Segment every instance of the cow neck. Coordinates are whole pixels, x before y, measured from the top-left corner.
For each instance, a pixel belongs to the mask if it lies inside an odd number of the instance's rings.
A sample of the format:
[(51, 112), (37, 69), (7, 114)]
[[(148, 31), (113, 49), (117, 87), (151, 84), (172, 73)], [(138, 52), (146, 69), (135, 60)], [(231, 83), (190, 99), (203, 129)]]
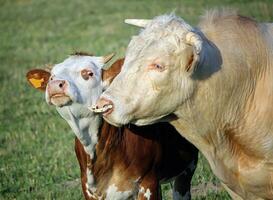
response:
[(98, 153), (108, 153), (112, 151), (118, 147), (120, 147), (120, 145), (119, 145), (124, 139), (124, 127), (116, 127), (110, 124), (104, 120), (102, 118), (102, 122), (101, 125), (99, 129), (99, 137), (97, 149)]
[[(199, 88), (192, 97), (192, 100), (185, 103), (180, 106), (174, 113), (178, 119), (171, 121), (171, 123), (175, 128), (181, 132), (184, 137), (192, 143), (205, 155), (212, 149), (210, 145), (215, 143), (215, 141), (208, 142), (208, 139), (214, 139), (208, 136), (212, 133), (216, 132), (217, 128), (215, 125), (217, 118), (221, 118), (216, 116), (218, 114), (216, 106), (220, 106), (215, 103), (214, 101), (209, 98), (215, 98), (207, 91), (220, 91), (215, 89), (220, 83), (216, 84), (215, 79), (216, 74), (221, 68), (222, 62), (222, 58), (220, 54), (219, 49), (202, 34), (201, 35), (203, 39), (202, 51), (200, 52), (198, 66), (196, 67), (194, 75), (191, 77), (196, 80)], [(210, 100), (206, 100), (206, 104), (204, 104), (204, 97)], [(217, 102), (220, 98), (218, 94)], [(224, 109), (217, 109), (222, 111)], [(215, 59), (210, 59), (212, 57)]]
[(104, 181), (108, 180), (109, 181), (113, 172), (114, 168), (113, 167), (117, 161), (120, 162), (120, 159), (125, 151), (120, 149), (125, 147), (121, 144), (124, 140), (124, 133), (123, 128), (118, 128), (108, 123), (102, 119), (100, 126), (98, 130), (98, 141), (95, 147), (95, 159), (91, 159), (87, 158), (87, 180), (88, 190), (91, 195), (96, 199), (100, 199), (103, 192), (103, 187), (105, 187)]
[[(92, 161), (95, 157), (96, 153), (96, 146), (98, 142), (99, 134), (99, 128), (101, 124), (101, 117), (98, 115), (93, 113), (83, 106), (80, 106), (80, 109), (75, 109), (78, 111), (73, 110), (71, 106), (67, 106), (66, 110), (68, 115), (64, 117), (83, 146), (86, 152), (90, 157)], [(82, 110), (79, 113), (78, 110)]]
[(113, 153), (111, 148), (113, 143), (116, 145), (117, 144), (112, 141), (116, 141), (115, 136), (117, 132), (117, 128), (109, 124), (102, 119), (101, 115), (96, 114), (88, 110), (87, 107), (79, 104), (74, 104), (72, 108), (72, 106), (67, 107), (67, 111), (69, 120), (67, 121), (71, 127), (75, 134), (82, 144), (85, 151), (88, 155), (86, 159), (87, 164), (86, 173), (86, 186), (89, 196), (95, 199), (101, 199), (101, 195), (102, 193), (100, 181), (105, 179), (106, 175), (112, 167), (114, 162), (112, 159), (108, 159), (108, 156)]

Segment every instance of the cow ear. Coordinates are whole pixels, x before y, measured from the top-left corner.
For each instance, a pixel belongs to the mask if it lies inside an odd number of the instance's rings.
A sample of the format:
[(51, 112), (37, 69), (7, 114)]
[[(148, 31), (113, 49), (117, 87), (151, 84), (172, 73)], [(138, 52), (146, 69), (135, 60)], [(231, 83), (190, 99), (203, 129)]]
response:
[(43, 91), (45, 91), (47, 84), (51, 75), (51, 73), (50, 72), (43, 69), (33, 69), (29, 71), (28, 71), (26, 75), (26, 77), (29, 83), (36, 89)]
[(185, 39), (187, 44), (190, 45), (190, 48), (186, 48), (187, 53), (186, 54), (187, 59), (186, 57), (187, 62), (185, 67), (185, 71), (189, 72), (193, 72), (200, 59), (200, 55), (202, 48), (203, 45), (202, 44), (203, 42), (200, 36), (196, 33), (192, 32), (188, 32)]
[(183, 60), (184, 63), (181, 65), (184, 67), (185, 71), (191, 74), (195, 69), (195, 68), (197, 65), (199, 61), (199, 56), (191, 46), (190, 46), (186, 48), (183, 52), (184, 59)]
[(102, 79), (103, 89), (106, 89), (111, 83), (116, 76), (120, 73), (122, 66), (124, 62), (124, 58), (120, 59), (119, 59), (114, 62), (107, 70), (103, 70), (102, 73)]

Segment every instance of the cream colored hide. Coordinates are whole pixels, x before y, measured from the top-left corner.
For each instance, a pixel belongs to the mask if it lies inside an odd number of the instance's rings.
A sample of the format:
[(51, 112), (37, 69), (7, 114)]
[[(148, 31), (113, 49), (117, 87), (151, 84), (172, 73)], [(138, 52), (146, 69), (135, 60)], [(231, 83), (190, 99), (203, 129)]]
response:
[(198, 27), (194, 28), (180, 18), (173, 15), (163, 15), (145, 23), (145, 20), (137, 24), (137, 20), (127, 22), (135, 25), (140, 25), (144, 28), (139, 35), (133, 37), (127, 49), (125, 62), (121, 72), (102, 95), (100, 100), (96, 103), (97, 109), (110, 104), (113, 108), (104, 113), (104, 118), (109, 122), (116, 125), (131, 123), (139, 125), (150, 124), (162, 119), (167, 120), (170, 113), (174, 113), (178, 119), (170, 121), (181, 134), (196, 146), (206, 157), (213, 171), (234, 199), (273, 199), (273, 31), (272, 24), (260, 23), (232, 12), (214, 10), (207, 13), (202, 19)]

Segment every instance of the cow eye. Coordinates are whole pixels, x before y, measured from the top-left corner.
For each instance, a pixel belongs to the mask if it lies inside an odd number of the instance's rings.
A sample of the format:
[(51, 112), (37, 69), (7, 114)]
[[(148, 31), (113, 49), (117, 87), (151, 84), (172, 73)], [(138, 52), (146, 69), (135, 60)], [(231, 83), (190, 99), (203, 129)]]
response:
[(155, 64), (155, 67), (160, 70), (163, 69), (163, 66), (158, 64)]
[(85, 69), (81, 71), (81, 75), (84, 80), (88, 80), (89, 78), (93, 76), (93, 72), (90, 70)]
[(165, 67), (163, 65), (155, 63), (156, 64), (153, 64), (149, 67), (152, 69), (160, 71), (164, 71)]

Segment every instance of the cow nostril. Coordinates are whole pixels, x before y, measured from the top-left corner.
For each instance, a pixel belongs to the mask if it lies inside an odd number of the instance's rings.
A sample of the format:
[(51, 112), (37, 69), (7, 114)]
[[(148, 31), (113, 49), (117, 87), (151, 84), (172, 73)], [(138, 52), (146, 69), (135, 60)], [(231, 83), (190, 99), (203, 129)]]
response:
[(113, 105), (112, 101), (102, 98), (103, 99), (99, 99), (96, 105), (94, 105), (89, 109), (96, 113), (101, 113), (105, 116), (109, 114), (113, 111)]
[(59, 83), (59, 87), (61, 88), (64, 87), (65, 83), (64, 81), (63, 81)]

